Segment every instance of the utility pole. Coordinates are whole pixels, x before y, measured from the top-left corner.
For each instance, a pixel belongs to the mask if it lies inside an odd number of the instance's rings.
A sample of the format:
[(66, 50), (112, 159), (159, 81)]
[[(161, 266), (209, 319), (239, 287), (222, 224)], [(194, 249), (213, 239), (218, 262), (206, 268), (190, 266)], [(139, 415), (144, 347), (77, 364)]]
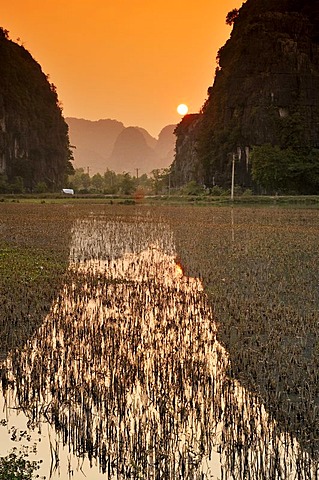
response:
[(138, 181), (139, 175), (138, 177), (139, 172), (139, 168), (136, 168), (136, 177)]
[(231, 201), (235, 200), (234, 199), (234, 189), (235, 171), (235, 155), (233, 152), (232, 157), (232, 169), (231, 186)]

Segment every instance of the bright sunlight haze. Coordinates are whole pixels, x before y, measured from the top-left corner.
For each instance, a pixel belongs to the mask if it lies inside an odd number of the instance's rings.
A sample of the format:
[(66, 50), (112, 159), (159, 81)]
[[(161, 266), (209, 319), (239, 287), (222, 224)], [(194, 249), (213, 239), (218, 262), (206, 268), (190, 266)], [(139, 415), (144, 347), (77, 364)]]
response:
[(4, 5), (1, 12), (1, 26), (8, 30), (12, 40), (24, 45), (56, 86), (65, 116), (97, 120), (101, 118), (113, 118), (123, 122), (126, 126), (137, 125), (147, 129), (155, 137), (165, 125), (180, 122), (180, 117), (176, 111), (177, 98), (187, 98), (190, 113), (199, 111), (207, 96), (207, 88), (212, 84), (216, 65), (215, 57), (219, 48), (225, 43), (232, 29), (224, 23), (228, 11), (241, 6), (242, 2), (238, 0), (202, 0), (195, 2), (188, 0), (164, 0), (160, 2), (121, 0), (115, 2), (74, 0), (49, 2), (34, 0), (12, 0)]

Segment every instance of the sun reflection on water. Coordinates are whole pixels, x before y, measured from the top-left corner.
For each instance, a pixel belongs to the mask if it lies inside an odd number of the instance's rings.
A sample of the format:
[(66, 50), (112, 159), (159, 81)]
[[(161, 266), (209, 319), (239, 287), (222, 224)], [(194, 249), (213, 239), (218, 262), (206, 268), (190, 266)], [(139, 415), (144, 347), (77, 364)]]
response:
[[(6, 383), (5, 394), (10, 406), (24, 411), (32, 426), (46, 421), (54, 426), (59, 439), (78, 457), (87, 456), (92, 465), (96, 459), (106, 478), (185, 479), (217, 478), (222, 473), (225, 478), (293, 478), (303, 455), (294, 439), (277, 431), (276, 423), (267, 414), (260, 400), (229, 377), (229, 360), (226, 350), (216, 341), (216, 325), (212, 309), (208, 302), (199, 279), (187, 277), (177, 259), (172, 233), (166, 224), (150, 221), (126, 222), (120, 218), (111, 221), (93, 217), (75, 223), (70, 254), (70, 264), (66, 282), (52, 310), (35, 336), (22, 349), (11, 353), (5, 361)], [(285, 476), (279, 477), (277, 472), (285, 472)]]

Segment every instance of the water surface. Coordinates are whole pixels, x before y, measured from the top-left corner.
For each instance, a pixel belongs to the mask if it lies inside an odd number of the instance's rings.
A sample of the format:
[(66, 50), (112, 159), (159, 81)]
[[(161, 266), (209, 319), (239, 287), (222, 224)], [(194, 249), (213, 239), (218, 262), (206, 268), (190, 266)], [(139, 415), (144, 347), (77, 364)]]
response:
[[(76, 221), (73, 226), (69, 268), (66, 281), (43, 324), (23, 348), (12, 351), (3, 362), (3, 419), (9, 422), (1, 428), (12, 436), (12, 426), (23, 432), (25, 421), (27, 434), (32, 431), (29, 446), (37, 442), (36, 457), (45, 460), (40, 474), (53, 478), (92, 478), (190, 479), (217, 478), (309, 478), (316, 470), (316, 464), (290, 431), (285, 431), (262, 403), (260, 396), (244, 387), (233, 375), (230, 355), (217, 340), (218, 324), (200, 278), (187, 276), (176, 247), (174, 232), (167, 220), (143, 210), (130, 216), (109, 216), (98, 210)], [(8, 447), (7, 442), (1, 442), (3, 454)], [(234, 231), (229, 238), (234, 242)]]

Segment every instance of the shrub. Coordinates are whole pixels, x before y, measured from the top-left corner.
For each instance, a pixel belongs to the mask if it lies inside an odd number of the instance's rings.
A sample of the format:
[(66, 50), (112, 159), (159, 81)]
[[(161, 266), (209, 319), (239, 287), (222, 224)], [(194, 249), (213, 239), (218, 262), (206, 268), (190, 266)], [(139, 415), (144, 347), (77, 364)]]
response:
[(219, 196), (222, 195), (223, 191), (223, 188), (216, 185), (212, 187), (211, 192), (210, 190), (211, 195), (215, 196)]
[(247, 197), (252, 196), (252, 190), (250, 189), (246, 189), (242, 194), (242, 196)]
[(32, 480), (33, 476), (33, 473), (39, 469), (39, 462), (35, 461), (30, 461), (26, 459), (20, 454), (16, 454), (16, 449), (13, 449), (13, 451), (5, 457), (0, 457), (0, 480)]

